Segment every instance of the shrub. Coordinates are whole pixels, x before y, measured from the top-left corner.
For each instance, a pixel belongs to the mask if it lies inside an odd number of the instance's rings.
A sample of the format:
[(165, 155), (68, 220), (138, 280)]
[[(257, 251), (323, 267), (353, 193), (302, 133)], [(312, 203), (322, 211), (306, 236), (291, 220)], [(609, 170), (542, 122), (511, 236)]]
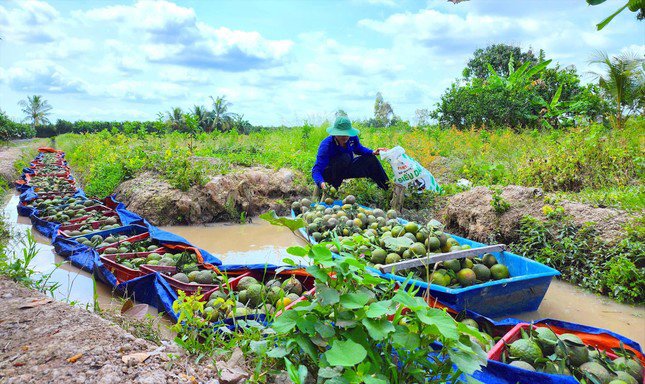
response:
[(536, 59), (531, 52), (523, 53), (518, 47), (496, 44), (483, 50), (479, 49), (464, 71), (464, 78), (454, 82), (441, 97), (436, 109), (430, 113), (430, 117), (437, 119), (440, 125), (446, 127), (454, 126), (459, 129), (480, 128), (511, 127), (517, 130), (540, 128), (557, 128), (563, 126), (570, 126), (575, 123), (574, 117), (595, 121), (609, 111), (609, 104), (600, 97), (597, 87), (580, 85), (580, 79), (574, 66), (560, 68), (559, 63), (551, 68), (545, 68), (552, 60), (544, 60), (544, 53), (540, 51), (540, 58)]
[[(297, 256), (309, 256), (314, 264), (306, 269), (315, 278), (316, 296), (311, 302), (299, 303), (275, 319), (272, 328), (276, 333), (275, 346), (266, 353), (272, 357), (281, 358), (315, 377), (345, 382), (424, 382), (428, 383), (459, 382), (459, 371), (454, 372), (453, 364), (468, 376), (485, 363), (483, 351), (470, 337), (481, 340), (481, 334), (475, 330), (456, 322), (447, 312), (430, 307), (412, 288), (395, 290), (395, 284), (373, 276), (367, 269), (365, 262), (354, 257), (350, 251), (368, 241), (360, 236), (356, 236), (350, 241), (334, 242), (342, 257), (334, 258), (325, 244), (289, 248), (288, 252)], [(298, 220), (282, 220), (285, 226), (298, 223)]]
[(610, 296), (614, 297), (620, 301), (627, 302), (642, 303), (645, 298), (645, 269), (637, 267), (634, 262), (623, 256), (617, 256), (609, 261), (606, 266), (608, 271), (605, 273), (604, 284), (607, 289)]
[(607, 294), (619, 301), (630, 303), (638, 303), (645, 301), (645, 272), (643, 254), (645, 254), (645, 244), (642, 240), (628, 237), (617, 244), (607, 244), (597, 237), (592, 222), (582, 226), (575, 226), (570, 218), (566, 217), (562, 208), (545, 206), (546, 222), (530, 216), (522, 217), (519, 233), (519, 240), (511, 245), (511, 249), (520, 254), (550, 266), (560, 271), (563, 279), (589, 289), (595, 292)]
[(36, 131), (31, 125), (18, 123), (11, 120), (5, 112), (0, 110), (0, 141), (6, 141), (14, 139), (20, 139), (31, 138), (36, 135)]

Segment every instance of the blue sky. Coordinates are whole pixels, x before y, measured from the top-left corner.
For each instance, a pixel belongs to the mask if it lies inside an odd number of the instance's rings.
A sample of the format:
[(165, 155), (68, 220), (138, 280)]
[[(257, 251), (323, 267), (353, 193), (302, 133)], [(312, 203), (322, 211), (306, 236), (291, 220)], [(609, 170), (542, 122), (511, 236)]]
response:
[(637, 22), (633, 13), (625, 11), (602, 31), (595, 31), (595, 25), (622, 5), (623, 0), (609, 0), (600, 6), (588, 7), (584, 0), (470, 0), (456, 5), (444, 0), (416, 1), (373, 0), (183, 1), (0, 1), (0, 108), (16, 119), (22, 118), (17, 101), (40, 93), (53, 107), (51, 120), (150, 120), (176, 106), (189, 110), (195, 105), (210, 105), (209, 96), (225, 96), (232, 104), (230, 109), (257, 125), (300, 125), (304, 120), (319, 124), (340, 108), (356, 120), (371, 117), (375, 95), (380, 91), (399, 116), (414, 123), (416, 109), (432, 108), (446, 88), (460, 75), (473, 50), (495, 43), (514, 44), (537, 52), (540, 48), (563, 66), (575, 65), (583, 75), (594, 69), (586, 63), (597, 49), (614, 55), (629, 49), (645, 56), (645, 22)]

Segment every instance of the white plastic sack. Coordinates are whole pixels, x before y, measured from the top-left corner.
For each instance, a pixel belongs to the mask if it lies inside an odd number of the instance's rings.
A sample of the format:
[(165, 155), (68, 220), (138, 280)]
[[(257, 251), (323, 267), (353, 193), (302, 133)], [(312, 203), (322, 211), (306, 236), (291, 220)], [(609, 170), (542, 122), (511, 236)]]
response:
[(387, 151), (380, 152), (381, 159), (387, 160), (391, 165), (394, 172), (394, 182), (397, 184), (407, 188), (411, 183), (417, 190), (422, 190), (426, 189), (431, 191), (440, 192), (441, 188), (431, 173), (412, 158), (405, 154), (405, 150), (401, 146), (397, 146)]

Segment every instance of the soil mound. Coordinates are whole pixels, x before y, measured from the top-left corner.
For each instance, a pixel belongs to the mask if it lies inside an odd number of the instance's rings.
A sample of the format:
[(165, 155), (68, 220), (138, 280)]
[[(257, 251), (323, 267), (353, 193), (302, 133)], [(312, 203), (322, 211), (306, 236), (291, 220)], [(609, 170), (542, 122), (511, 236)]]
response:
[(238, 170), (229, 174), (213, 176), (203, 187), (196, 186), (184, 192), (174, 188), (155, 174), (145, 173), (122, 183), (116, 190), (117, 199), (124, 202), (130, 210), (142, 216), (155, 225), (200, 224), (221, 221), (238, 221), (243, 212), (247, 218), (260, 214), (272, 208), (279, 213), (286, 213), (291, 200), (308, 193), (306, 188), (297, 184), (296, 180), (298, 176), (294, 170), (282, 169), (277, 171), (260, 167), (253, 167)]
[[(486, 187), (477, 187), (451, 197), (445, 209), (446, 226), (452, 231), (472, 239), (488, 243), (497, 242), (504, 242), (509, 243), (518, 239), (517, 231), (520, 227), (520, 219), (526, 215), (530, 215), (539, 219), (545, 219), (542, 209), (545, 205), (541, 189), (511, 185), (503, 188), (500, 197), (510, 204), (510, 208), (502, 214), (497, 214), (491, 204), (493, 191)], [(579, 225), (589, 222), (594, 222), (599, 235), (605, 241), (610, 242), (618, 240), (623, 232), (622, 226), (631, 218), (627, 212), (615, 209), (603, 208), (596, 208), (587, 204), (571, 202), (562, 202), (562, 206), (565, 210), (566, 214), (572, 217), (574, 222)]]
[[(141, 383), (217, 383), (217, 369), (212, 365), (190, 363), (175, 344), (159, 346), (134, 336), (116, 325), (86, 310), (55, 301), (48, 302), (45, 295), (30, 290), (0, 276), (0, 299), (3, 309), (0, 313), (0, 338), (3, 342), (0, 351), (0, 383)], [(144, 362), (136, 361), (137, 353), (150, 354)], [(170, 363), (169, 352), (180, 357), (174, 364)], [(28, 308), (27, 303), (35, 306)]]

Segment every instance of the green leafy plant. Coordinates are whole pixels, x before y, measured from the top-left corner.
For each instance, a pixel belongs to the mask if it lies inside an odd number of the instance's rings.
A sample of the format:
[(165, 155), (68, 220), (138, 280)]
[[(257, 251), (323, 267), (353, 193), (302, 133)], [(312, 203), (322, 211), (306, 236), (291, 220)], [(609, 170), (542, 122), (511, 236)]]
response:
[(496, 214), (500, 215), (506, 212), (510, 209), (511, 205), (501, 196), (502, 192), (501, 188), (492, 188), (492, 198), (490, 203), (494, 210)]
[[(267, 351), (268, 357), (288, 359), (291, 363), (291, 377), (295, 378), (296, 366), (299, 378), (305, 370), (315, 377), (341, 383), (365, 383), (456, 382), (462, 373), (471, 374), (485, 363), (485, 354), (471, 338), (484, 340), (479, 332), (457, 322), (444, 311), (432, 308), (412, 289), (405, 289), (371, 274), (365, 263), (346, 251), (364, 241), (359, 235), (354, 242), (334, 243), (340, 251), (341, 258), (334, 258), (325, 244), (301, 247), (289, 247), (288, 252), (294, 256), (309, 257), (314, 263), (306, 269), (316, 280), (316, 297), (311, 301), (298, 304), (275, 319), (271, 327), (276, 333), (275, 346)], [(459, 369), (454, 372), (453, 363)]]
[(608, 261), (606, 265), (607, 271), (604, 278), (604, 284), (611, 290), (610, 295), (616, 298), (620, 301), (627, 302), (639, 302), (645, 295), (645, 272), (644, 268), (638, 268), (632, 260), (624, 256), (618, 256)]
[(204, 310), (206, 302), (202, 301), (203, 294), (187, 295), (182, 291), (178, 291), (178, 298), (173, 304), (173, 310), (179, 314), (177, 323), (170, 328), (178, 334), (175, 338), (175, 342), (190, 353), (203, 357), (212, 353), (212, 342), (214, 338), (214, 331), (209, 325), (208, 321), (198, 314)]
[(592, 120), (602, 116), (607, 110), (607, 106), (600, 97), (592, 97), (599, 94), (595, 87), (584, 87), (580, 85), (580, 79), (574, 68), (560, 68), (558, 64), (551, 68), (546, 68), (552, 61), (545, 59), (544, 52), (540, 50), (540, 57), (536, 58), (531, 52), (522, 52), (519, 48), (496, 43), (484, 50), (478, 49), (464, 72), (465, 79), (456, 81), (446, 90), (436, 108), (431, 114), (443, 127), (456, 127), (457, 129), (511, 127), (518, 131), (537, 128), (557, 128), (563, 125), (569, 126), (574, 123), (572, 116)]
[(3, 251), (0, 255), (0, 272), (4, 275), (15, 281), (22, 283), (28, 286), (32, 286), (34, 283), (33, 277), (38, 273), (30, 267), (33, 260), (37, 255), (36, 243), (31, 233), (27, 231), (27, 236), (21, 241), (22, 245), (20, 253), (18, 254), (9, 255)]
[[(177, 323), (170, 328), (176, 333), (175, 342), (189, 353), (197, 356), (197, 361), (207, 358), (219, 357), (224, 359), (229, 357), (233, 350), (240, 349), (245, 357), (249, 358), (248, 365), (252, 370), (251, 382), (266, 382), (269, 371), (275, 372), (284, 368), (284, 361), (268, 356), (266, 352), (274, 342), (275, 332), (264, 324), (257, 321), (241, 318), (234, 318), (235, 331), (228, 328), (226, 324), (214, 324), (203, 316), (206, 303), (202, 294), (186, 295), (183, 291), (179, 291), (178, 299), (173, 303), (173, 308), (179, 315)], [(235, 299), (231, 296), (221, 304), (230, 307), (234, 317), (237, 308)], [(269, 316), (266, 321), (270, 322), (273, 319)], [(228, 284), (226, 279), (224, 285)]]
[(302, 148), (305, 149), (307, 148), (307, 144), (312, 132), (314, 127), (310, 124), (307, 122), (305, 122), (302, 127), (301, 135), (302, 143)]
[[(32, 262), (38, 254), (38, 250), (34, 236), (28, 231), (25, 237), (21, 237), (18, 243), (18, 252), (7, 253), (6, 245), (2, 245), (0, 252), (0, 274), (6, 276), (11, 279), (41, 292), (48, 292), (53, 298), (55, 290), (59, 288), (60, 283), (56, 282), (54, 283), (50, 282), (51, 276), (62, 263), (55, 264), (55, 268), (48, 273), (40, 273), (31, 267)], [(2, 227), (4, 228), (4, 222)]]

